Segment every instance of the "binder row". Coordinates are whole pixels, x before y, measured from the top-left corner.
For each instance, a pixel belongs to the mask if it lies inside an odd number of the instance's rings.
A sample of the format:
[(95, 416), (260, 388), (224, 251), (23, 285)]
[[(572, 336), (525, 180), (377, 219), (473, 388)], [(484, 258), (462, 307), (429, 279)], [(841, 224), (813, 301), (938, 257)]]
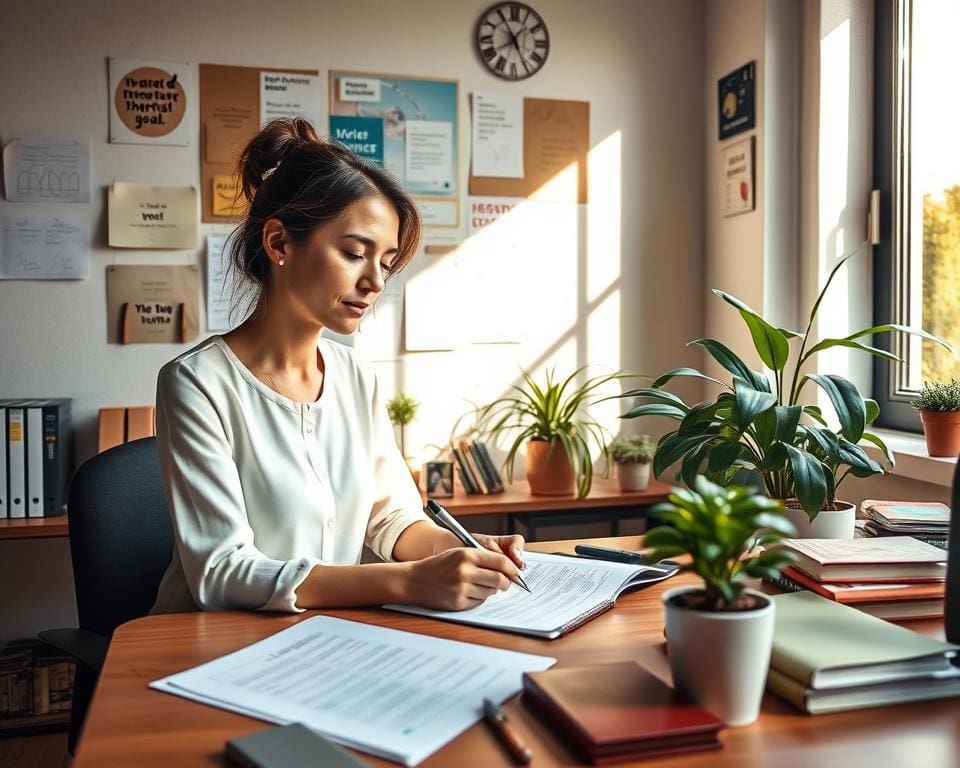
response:
[(451, 446), (458, 473), (460, 477), (462, 486), (467, 494), (489, 494), (503, 492), (504, 486), (500, 475), (485, 444), (479, 441), (460, 440), (457, 445)]
[(13, 519), (50, 517), (64, 514), (69, 480), (73, 467), (73, 445), (71, 421), (71, 398), (54, 399), (0, 399), (0, 517)]

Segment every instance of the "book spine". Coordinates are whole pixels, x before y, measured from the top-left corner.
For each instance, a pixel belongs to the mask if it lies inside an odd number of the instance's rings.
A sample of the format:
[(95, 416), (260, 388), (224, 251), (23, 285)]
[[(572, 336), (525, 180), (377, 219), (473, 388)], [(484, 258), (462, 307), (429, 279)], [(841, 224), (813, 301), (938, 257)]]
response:
[(474, 484), (469, 472), (468, 468), (459, 449), (453, 446), (452, 452), (457, 465), (463, 487), (466, 493), (473, 496), (479, 492)]
[(489, 491), (481, 479), (479, 469), (476, 465), (468, 446), (467, 441), (461, 440), (459, 444), (460, 451), (467, 466), (472, 480), (480, 493), (489, 494)]
[(503, 480), (493, 461), (486, 444), (480, 441), (474, 441), (482, 463), (484, 464), (492, 480), (495, 492), (502, 492), (504, 489)]
[(480, 475), (480, 479), (489, 494), (496, 492), (496, 488), (494, 480), (490, 475), (486, 466), (482, 460), (476, 442), (472, 442), (467, 445), (473, 463), (477, 468), (477, 470)]
[(807, 712), (807, 702), (806, 689), (803, 684), (777, 669), (772, 667), (768, 670), (767, 683), (767, 688), (773, 693), (786, 701), (801, 711)]
[(807, 588), (799, 583), (788, 575), (781, 572), (777, 572), (776, 577), (764, 576), (763, 581), (768, 584), (785, 592), (798, 592), (803, 591)]

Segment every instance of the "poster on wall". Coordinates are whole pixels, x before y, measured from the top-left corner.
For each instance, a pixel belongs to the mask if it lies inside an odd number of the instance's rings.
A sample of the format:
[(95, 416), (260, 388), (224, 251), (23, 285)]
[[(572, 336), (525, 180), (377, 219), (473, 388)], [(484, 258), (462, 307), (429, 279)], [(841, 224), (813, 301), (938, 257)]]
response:
[(41, 280), (82, 279), (87, 277), (90, 242), (88, 217), (79, 215), (65, 215), (55, 217), (5, 214), (0, 217), (0, 279), (13, 280)]
[(108, 246), (124, 248), (193, 249), (197, 247), (197, 195), (195, 187), (163, 187), (117, 182), (108, 189)]
[(90, 200), (90, 138), (70, 137), (46, 137), (21, 135), (3, 137), (3, 161), (5, 196), (8, 200), (22, 202), (53, 203), (84, 203)]
[(300, 117), (306, 119), (316, 128), (319, 124), (320, 112), (319, 75), (289, 72), (260, 71), (260, 121), (261, 125), (275, 119)]
[(189, 341), (197, 336), (199, 328), (199, 269), (193, 265), (165, 266), (113, 265), (107, 267), (108, 343), (180, 343)]
[(724, 190), (723, 197), (723, 215), (727, 217), (754, 210), (753, 146), (753, 136), (725, 147), (722, 151), (723, 175)]
[[(425, 225), (437, 227), (459, 227), (459, 200), (457, 156), (457, 114), (458, 82), (454, 80), (419, 78), (383, 74), (331, 71), (329, 78), (330, 134), (347, 144), (360, 144), (364, 155), (379, 162), (398, 177), (406, 189), (417, 198)], [(373, 122), (379, 123), (379, 130), (372, 128)]]
[(472, 98), (472, 175), (478, 177), (524, 178), (523, 154), (523, 98), (519, 93), (497, 92), (475, 92)]
[(718, 113), (719, 139), (722, 140), (751, 129), (755, 127), (755, 62), (751, 62), (718, 80)]
[(194, 97), (192, 91), (192, 71), (188, 63), (176, 62), (161, 62), (114, 58), (109, 58), (110, 141), (114, 143), (127, 143), (184, 146), (189, 146), (189, 122), (185, 117)]

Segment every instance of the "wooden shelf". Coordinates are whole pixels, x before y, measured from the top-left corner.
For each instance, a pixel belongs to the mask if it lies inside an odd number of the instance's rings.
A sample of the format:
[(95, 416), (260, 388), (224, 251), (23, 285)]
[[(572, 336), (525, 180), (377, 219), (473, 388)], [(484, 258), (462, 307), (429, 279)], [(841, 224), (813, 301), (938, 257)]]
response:
[(62, 515), (55, 517), (24, 519), (0, 519), (0, 540), (9, 539), (68, 537), (67, 515)]
[(64, 732), (68, 730), (70, 719), (70, 712), (58, 712), (42, 715), (37, 715), (21, 717), (6, 717), (0, 718), (0, 738), (25, 736), (56, 732)]

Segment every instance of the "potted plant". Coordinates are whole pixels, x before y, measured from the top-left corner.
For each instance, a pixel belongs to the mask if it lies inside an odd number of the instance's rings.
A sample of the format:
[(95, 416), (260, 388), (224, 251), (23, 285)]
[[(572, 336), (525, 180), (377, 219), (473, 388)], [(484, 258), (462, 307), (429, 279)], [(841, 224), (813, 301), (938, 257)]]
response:
[(609, 444), (608, 449), (609, 454), (616, 466), (616, 475), (621, 491), (643, 491), (649, 483), (650, 469), (656, 446), (653, 440), (646, 434), (628, 436), (618, 436)]
[(691, 558), (680, 570), (694, 572), (702, 579), (703, 587), (679, 587), (664, 593), (665, 631), (674, 685), (730, 725), (747, 725), (757, 718), (770, 660), (774, 623), (774, 604), (768, 597), (745, 586), (748, 578), (775, 578), (779, 569), (794, 558), (786, 551), (759, 551), (793, 532), (793, 525), (781, 514), (782, 504), (741, 486), (720, 487), (700, 475), (693, 478), (692, 490), (674, 489), (669, 502), (657, 505), (650, 511), (668, 525), (648, 531), (643, 544), (651, 548), (650, 561), (687, 554)]
[[(821, 303), (836, 273), (853, 254), (841, 259), (830, 274), (811, 311), (807, 328), (802, 333), (776, 327), (735, 297), (718, 289), (713, 292), (737, 310), (749, 328), (757, 354), (772, 373), (772, 380), (764, 373), (752, 370), (741, 358), (719, 341), (704, 337), (690, 343), (701, 346), (732, 376), (728, 384), (689, 367), (673, 369), (656, 378), (650, 386), (622, 394), (650, 401), (633, 408), (623, 418), (659, 415), (675, 420), (679, 426), (659, 439), (653, 465), (655, 477), (680, 460), (679, 476), (689, 485), (698, 472), (723, 485), (741, 477), (763, 489), (768, 496), (783, 500), (800, 536), (826, 538), (852, 538), (854, 527), (854, 506), (836, 500), (837, 489), (847, 476), (867, 477), (884, 471), (858, 444), (863, 440), (878, 446), (892, 466), (894, 457), (882, 440), (868, 429), (880, 412), (876, 401), (863, 397), (852, 382), (836, 374), (800, 374), (816, 353), (838, 346), (897, 361), (896, 355), (858, 340), (871, 335), (896, 331), (922, 336), (949, 349), (949, 345), (924, 331), (892, 324), (874, 326), (841, 338), (826, 338), (816, 342), (810, 337)], [(662, 388), (675, 377), (698, 377), (719, 384), (724, 390), (712, 401), (691, 405)], [(818, 406), (801, 404), (804, 387), (811, 382), (823, 389), (832, 404), (838, 427), (831, 427)], [(791, 356), (795, 360), (791, 371), (787, 371)]]
[(414, 478), (415, 482), (419, 483), (420, 468), (416, 464), (413, 457), (408, 456), (405, 446), (405, 429), (416, 417), (420, 404), (410, 396), (400, 391), (395, 397), (387, 401), (386, 406), (389, 418), (392, 424), (400, 429), (400, 444), (401, 452)]
[(581, 368), (562, 380), (557, 379), (554, 369), (547, 371), (543, 383), (539, 385), (529, 372), (521, 370), (523, 385), (512, 385), (510, 394), (479, 409), (477, 413), (477, 428), (492, 440), (505, 433), (513, 435), (504, 463), (508, 477), (512, 481), (515, 458), (521, 447), (526, 446), (526, 474), (532, 495), (564, 495), (576, 492), (579, 499), (585, 497), (591, 488), (593, 471), (592, 445), (596, 447), (605, 461), (609, 461), (605, 437), (608, 432), (585, 410), (594, 399), (596, 390), (607, 383), (625, 377), (619, 373), (590, 377), (578, 386), (574, 381), (586, 368)]
[(949, 383), (939, 382), (925, 382), (918, 397), (911, 402), (912, 407), (917, 410), (922, 423), (927, 446), (928, 454), (933, 457), (957, 457), (960, 452), (960, 383), (953, 378)]

